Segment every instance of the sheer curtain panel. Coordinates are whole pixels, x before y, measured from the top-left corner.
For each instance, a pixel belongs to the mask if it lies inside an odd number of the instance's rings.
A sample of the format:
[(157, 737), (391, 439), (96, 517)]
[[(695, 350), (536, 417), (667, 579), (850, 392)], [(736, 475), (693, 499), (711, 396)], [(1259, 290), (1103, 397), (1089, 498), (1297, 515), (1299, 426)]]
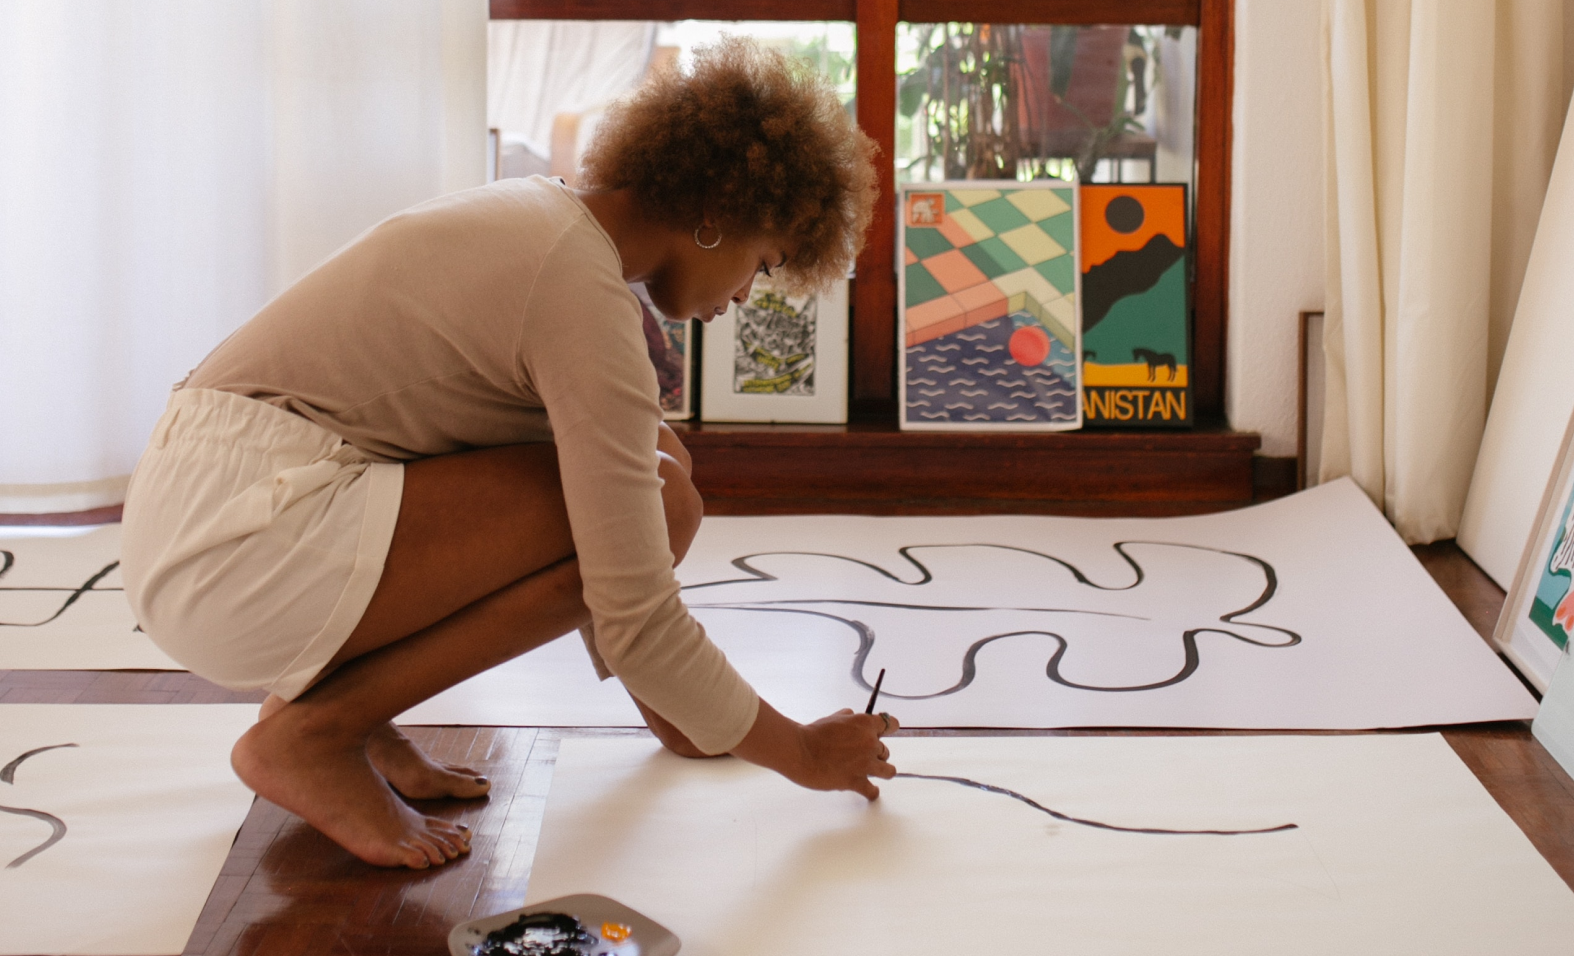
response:
[(603, 105), (635, 85), (645, 74), (655, 41), (656, 23), (640, 21), (499, 20), (489, 25), (488, 126), (499, 129), (511, 141), (520, 141), (542, 160), (550, 158), (553, 122), (557, 114), (579, 112)]
[(1427, 542), (1456, 534), (1483, 430), (1490, 390), (1514, 311), (1562, 114), (1549, 108), (1562, 92), (1563, 0), (1506, 0), (1460, 3), (1443, 0), (1327, 0), (1327, 288), (1325, 338), (1328, 374), (1321, 478), (1350, 474), (1384, 510), (1408, 542)]
[(75, 511), (116, 503), (173, 383), (276, 292), (380, 218), (414, 202), (485, 180), (485, 0), (256, 0), (218, 4), (196, 0), (10, 0), (0, 4), (0, 514)]

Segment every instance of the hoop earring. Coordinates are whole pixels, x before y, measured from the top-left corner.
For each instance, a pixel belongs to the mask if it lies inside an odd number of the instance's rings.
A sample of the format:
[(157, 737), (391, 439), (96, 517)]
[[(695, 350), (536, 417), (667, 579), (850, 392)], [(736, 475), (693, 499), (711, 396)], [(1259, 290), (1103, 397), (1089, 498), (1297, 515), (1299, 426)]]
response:
[(704, 228), (704, 224), (696, 227), (694, 234), (694, 241), (700, 248), (708, 250), (716, 248), (722, 242), (722, 234), (719, 228), (716, 240), (710, 244), (703, 243), (700, 238), (700, 231)]

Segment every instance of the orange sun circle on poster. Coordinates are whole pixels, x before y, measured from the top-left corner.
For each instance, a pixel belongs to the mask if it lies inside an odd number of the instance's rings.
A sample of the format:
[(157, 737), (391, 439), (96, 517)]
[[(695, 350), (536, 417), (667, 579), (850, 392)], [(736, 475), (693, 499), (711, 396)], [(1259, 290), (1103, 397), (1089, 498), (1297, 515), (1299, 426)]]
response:
[(1014, 331), (1009, 341), (1009, 351), (1012, 358), (1021, 366), (1032, 367), (1042, 364), (1050, 354), (1051, 346), (1048, 334), (1040, 327), (1031, 325), (1022, 327)]

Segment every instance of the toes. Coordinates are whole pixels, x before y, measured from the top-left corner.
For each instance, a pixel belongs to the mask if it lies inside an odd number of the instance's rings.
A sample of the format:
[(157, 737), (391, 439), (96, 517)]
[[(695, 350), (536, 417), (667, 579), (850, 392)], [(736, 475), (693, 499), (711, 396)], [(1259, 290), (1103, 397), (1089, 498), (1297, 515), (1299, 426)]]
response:
[(445, 846), (428, 834), (423, 839), (417, 840), (417, 846), (422, 850), (426, 857), (429, 865), (440, 865), (444, 863), (450, 858), (447, 854)]
[(427, 818), (426, 838), (438, 846), (449, 860), (469, 852), (470, 848), (470, 835), (469, 828), (462, 824), (456, 825), (434, 818)]

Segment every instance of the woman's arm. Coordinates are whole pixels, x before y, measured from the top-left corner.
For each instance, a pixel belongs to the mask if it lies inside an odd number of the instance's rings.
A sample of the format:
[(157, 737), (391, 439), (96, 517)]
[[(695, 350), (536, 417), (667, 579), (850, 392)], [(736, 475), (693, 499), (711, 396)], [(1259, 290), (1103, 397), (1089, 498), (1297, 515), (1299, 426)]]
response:
[(804, 726), (782, 715), (761, 698), (758, 713), (751, 730), (730, 753), (741, 758), (776, 771), (803, 787), (819, 790), (853, 790), (873, 801), (880, 793), (869, 777), (892, 778), (896, 771), (888, 761), (890, 751), (879, 739), (883, 734), (900, 728), (894, 718), (855, 713), (848, 708)]
[(679, 729), (667, 721), (637, 698), (630, 695), (644, 719), (648, 727), (665, 748), (686, 758), (702, 758), (721, 755), (707, 754), (694, 745)]
[[(896, 770), (888, 761), (889, 751), (878, 738), (900, 728), (895, 718), (853, 713), (849, 708), (809, 725), (802, 725), (779, 713), (762, 699), (753, 727), (731, 754), (778, 772), (799, 785), (818, 790), (854, 790), (873, 801), (880, 791), (867, 779), (872, 776), (890, 779)], [(715, 757), (700, 750), (678, 729), (640, 701), (632, 697), (653, 734), (669, 750), (685, 758)]]

